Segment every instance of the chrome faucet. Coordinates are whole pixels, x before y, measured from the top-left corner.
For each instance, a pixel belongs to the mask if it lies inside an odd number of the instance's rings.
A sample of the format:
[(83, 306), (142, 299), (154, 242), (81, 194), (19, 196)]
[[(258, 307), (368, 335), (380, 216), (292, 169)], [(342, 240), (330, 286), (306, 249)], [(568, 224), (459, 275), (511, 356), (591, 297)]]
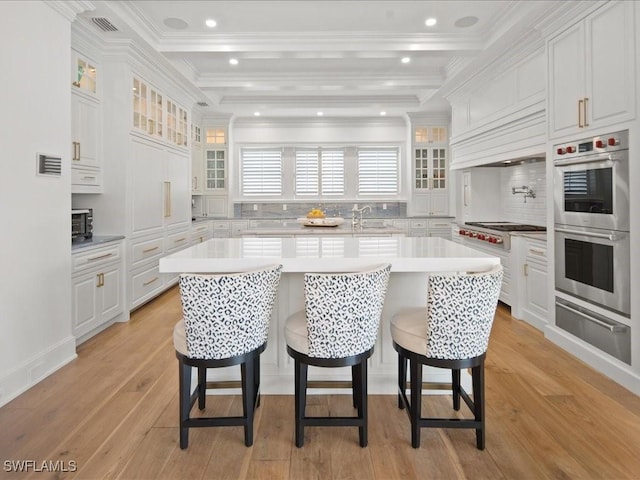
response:
[[(352, 211), (352, 227), (354, 228), (357, 226), (359, 226), (361, 230), (363, 226), (363, 215), (365, 211), (371, 212), (372, 211), (370, 206), (369, 205), (365, 205), (365, 206), (359, 209), (355, 208), (355, 205)], [(356, 213), (359, 213), (359, 218), (356, 217)]]

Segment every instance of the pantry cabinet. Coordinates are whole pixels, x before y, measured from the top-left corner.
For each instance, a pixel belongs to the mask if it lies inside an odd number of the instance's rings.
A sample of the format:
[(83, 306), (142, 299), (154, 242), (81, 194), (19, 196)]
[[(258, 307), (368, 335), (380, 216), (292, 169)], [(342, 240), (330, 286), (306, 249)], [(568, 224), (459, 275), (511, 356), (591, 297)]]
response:
[(103, 246), (82, 248), (72, 253), (72, 331), (78, 345), (114, 322), (118, 316), (124, 312), (122, 253), (122, 241)]
[(552, 138), (579, 133), (587, 129), (604, 127), (635, 118), (636, 64), (634, 25), (636, 3), (622, 1), (608, 3), (550, 40), (548, 44), (548, 80), (549, 136)]

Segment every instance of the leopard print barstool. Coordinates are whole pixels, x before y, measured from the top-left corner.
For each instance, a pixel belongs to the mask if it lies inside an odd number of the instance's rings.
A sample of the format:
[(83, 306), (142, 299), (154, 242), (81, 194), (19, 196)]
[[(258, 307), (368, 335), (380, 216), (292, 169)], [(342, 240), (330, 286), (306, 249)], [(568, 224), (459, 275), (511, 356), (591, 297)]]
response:
[[(216, 426), (243, 426), (246, 446), (253, 445), (253, 422), (255, 409), (259, 402), (260, 370), (260, 355), (266, 348), (268, 331), (282, 268), (278, 265), (259, 270), (244, 273), (217, 275), (181, 274), (179, 281), (183, 318), (174, 328), (174, 345), (179, 365), (180, 449), (188, 448), (188, 428)], [(208, 368), (228, 367), (241, 364), (241, 382), (243, 401), (243, 416), (231, 417), (189, 417), (196, 399), (200, 410), (204, 410), (206, 398), (206, 372)], [(191, 379), (192, 367), (197, 367), (198, 379), (196, 388), (191, 393)]]
[[(305, 309), (289, 317), (284, 328), (288, 354), (295, 360), (295, 441), (297, 448), (304, 445), (304, 426), (357, 426), (359, 430), (359, 440), (362, 447), (367, 446), (367, 359), (372, 355), (377, 337), (383, 305), (390, 274), (390, 265), (386, 264), (369, 270), (353, 273), (330, 274), (308, 273), (304, 275)], [(357, 417), (307, 417), (305, 413), (307, 388), (314, 388), (307, 380), (308, 365), (323, 367), (352, 367), (352, 383), (353, 404), (357, 411)]]
[[(430, 275), (428, 280), (427, 307), (405, 309), (394, 315), (391, 324), (393, 345), (398, 354), (398, 406), (402, 409), (406, 408), (411, 424), (412, 447), (420, 447), (420, 429), (425, 427), (446, 428), (471, 428), (476, 430), (476, 447), (483, 451), (485, 443), (484, 362), (502, 281), (502, 266), (498, 266), (487, 272), (468, 274)], [(474, 419), (446, 418), (421, 418), (422, 365), (451, 369), (452, 377), (453, 410), (459, 410), (461, 397), (474, 414)], [(473, 401), (460, 383), (460, 369), (472, 369)], [(407, 359), (410, 366), (410, 399), (406, 393)]]

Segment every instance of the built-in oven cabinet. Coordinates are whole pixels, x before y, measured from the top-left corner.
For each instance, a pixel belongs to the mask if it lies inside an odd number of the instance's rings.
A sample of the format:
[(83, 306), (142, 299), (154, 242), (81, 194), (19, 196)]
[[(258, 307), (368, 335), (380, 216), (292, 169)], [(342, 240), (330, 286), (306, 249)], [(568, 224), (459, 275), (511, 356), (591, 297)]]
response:
[(548, 270), (546, 238), (536, 238), (514, 235), (511, 239), (511, 251), (515, 289), (514, 301), (512, 305), (512, 316), (524, 320), (540, 330), (544, 329), (549, 322), (548, 295)]
[(639, 7), (634, 1), (609, 2), (591, 13), (587, 17), (548, 41), (548, 117), (550, 138), (578, 134), (587, 129), (598, 129), (635, 118), (636, 75), (635, 30), (635, 9)]

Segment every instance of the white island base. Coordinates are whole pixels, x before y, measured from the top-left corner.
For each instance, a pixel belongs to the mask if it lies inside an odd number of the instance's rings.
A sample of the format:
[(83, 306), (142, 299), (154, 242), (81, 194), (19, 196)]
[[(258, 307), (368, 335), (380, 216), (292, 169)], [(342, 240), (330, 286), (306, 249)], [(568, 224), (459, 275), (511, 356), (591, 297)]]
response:
[[(392, 345), (390, 330), (390, 320), (396, 312), (405, 307), (425, 305), (428, 272), (484, 271), (500, 263), (499, 259), (462, 245), (437, 237), (343, 237), (299, 238), (249, 238), (213, 239), (160, 259), (160, 271), (172, 273), (220, 273), (239, 272), (275, 264), (283, 264), (283, 270), (272, 320), (267, 348), (261, 356), (261, 392), (265, 394), (294, 394), (293, 361), (287, 353), (284, 335), (284, 325), (289, 315), (304, 308), (303, 277), (305, 272), (339, 272), (352, 271), (384, 263), (391, 263), (392, 271), (383, 309), (379, 334), (374, 353), (369, 362), (369, 392), (373, 394), (397, 394), (397, 355)], [(309, 380), (326, 382), (327, 388), (313, 389), (308, 393), (350, 393), (350, 390), (332, 389), (332, 382), (348, 381), (352, 377), (350, 368), (329, 368), (309, 367)], [(238, 380), (239, 367), (209, 369), (207, 376), (208, 381)], [(424, 382), (451, 383), (450, 371), (430, 367), (424, 369)], [(470, 378), (464, 371), (462, 380), (465, 388), (470, 390)]]

